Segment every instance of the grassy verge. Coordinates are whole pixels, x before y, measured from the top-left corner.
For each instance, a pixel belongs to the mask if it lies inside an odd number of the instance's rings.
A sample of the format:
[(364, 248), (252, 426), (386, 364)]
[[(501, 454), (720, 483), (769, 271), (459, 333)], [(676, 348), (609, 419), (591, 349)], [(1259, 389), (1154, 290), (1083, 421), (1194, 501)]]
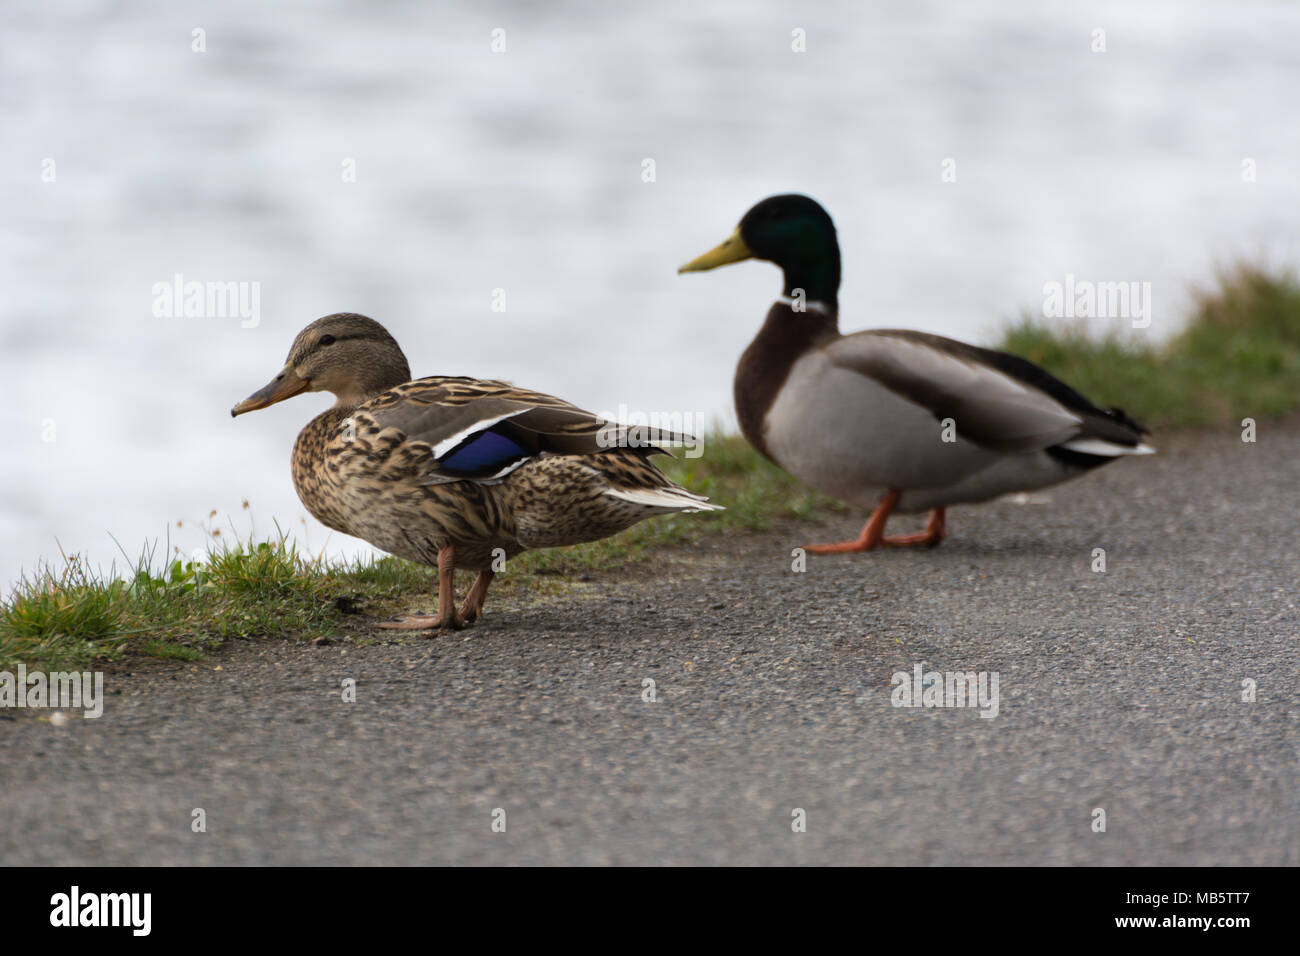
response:
[[(75, 557), (65, 559), (63, 568), (44, 568), (23, 582), (0, 604), (0, 669), (11, 669), (20, 661), (45, 670), (77, 669), (124, 657), (195, 660), (226, 639), (271, 636), (300, 640), (369, 639), (367, 622), (413, 606), (432, 610), (432, 571), (391, 557), (372, 562), (329, 562), (307, 556), (284, 537), (267, 542), (214, 545), (205, 561), (159, 565), (147, 550), (126, 577), (94, 574)], [(1219, 289), (1201, 295), (1183, 333), (1160, 347), (1126, 336), (1087, 337), (1078, 329), (1023, 320), (1008, 330), (999, 347), (1028, 357), (1103, 405), (1119, 405), (1152, 428), (1235, 423), (1247, 416), (1259, 419), (1280, 415), (1300, 405), (1300, 285), (1291, 273), (1274, 277), (1248, 267), (1220, 277)], [(614, 538), (579, 547), (520, 555), (493, 588), (497, 598), (562, 590), (567, 576), (625, 566), (667, 547), (679, 547), (721, 530), (763, 530), (779, 519), (814, 519), (842, 505), (806, 488), (759, 456), (740, 437), (716, 434), (706, 441), (701, 459), (660, 459), (672, 478), (728, 507), (724, 512), (649, 520)]]
[[(154, 551), (146, 549), (126, 576), (93, 572), (77, 556), (65, 557), (62, 568), (45, 567), (22, 581), (0, 605), (0, 669), (13, 669), (20, 660), (32, 669), (71, 670), (127, 657), (194, 661), (227, 639), (271, 636), (301, 641), (330, 642), (345, 638), (368, 640), (368, 624), (386, 615), (415, 608), (433, 611), (435, 578), (431, 569), (391, 557), (372, 561), (325, 560), (302, 553), (286, 535), (271, 541), (230, 543), (218, 534), (202, 562), (174, 558), (160, 566)], [(705, 441), (706, 456), (696, 459), (659, 459), (679, 481), (728, 505), (726, 512), (666, 517), (645, 522), (616, 537), (571, 548), (526, 553), (509, 561), (509, 573), (499, 576), (492, 589), (496, 599), (563, 591), (567, 575), (594, 572), (639, 561), (658, 549), (683, 546), (721, 528), (763, 530), (782, 517), (806, 518), (841, 505), (808, 489), (761, 458), (739, 436), (717, 435)], [(463, 594), (470, 576), (459, 574), (458, 593)]]
[(1089, 337), (1079, 328), (1039, 322), (1025, 318), (1008, 330), (997, 347), (1025, 357), (1067, 382), (1101, 406), (1118, 405), (1149, 428), (1216, 425), (1239, 421), (1244, 417), (1261, 419), (1278, 416), (1300, 406), (1300, 284), (1291, 271), (1274, 276), (1252, 267), (1240, 267), (1219, 276), (1217, 289), (1199, 293), (1183, 332), (1162, 345), (1151, 345), (1133, 334)]

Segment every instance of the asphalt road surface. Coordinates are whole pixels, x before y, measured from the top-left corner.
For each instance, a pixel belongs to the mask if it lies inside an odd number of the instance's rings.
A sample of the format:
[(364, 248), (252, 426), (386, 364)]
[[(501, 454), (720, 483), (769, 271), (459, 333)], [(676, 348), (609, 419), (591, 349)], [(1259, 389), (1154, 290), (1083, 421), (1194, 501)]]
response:
[[(576, 582), (574, 595), (514, 606), (489, 602), (486, 623), (443, 640), (376, 630), (379, 645), (235, 642), (197, 665), (140, 665), (108, 673), (104, 716), (56, 725), (29, 712), (0, 714), (0, 862), (7, 864), (1295, 864), (1300, 862), (1300, 715), (1296, 643), (1300, 630), (1300, 422), (1261, 425), (1256, 444), (1243, 443), (1237, 430), (1155, 436), (1161, 455), (1126, 461), (1044, 493), (949, 512), (949, 538), (940, 549), (809, 558), (805, 573), (791, 571), (794, 545), (857, 535), (859, 515), (759, 534), (725, 534), (647, 567)], [(997, 716), (969, 707), (894, 707), (892, 677), (921, 663), (926, 671), (998, 674)], [(356, 702), (343, 701), (342, 679), (356, 679)], [(192, 831), (194, 809), (203, 808), (207, 832)], [(1093, 571), (1095, 548), (1105, 549), (1106, 571)], [(1255, 701), (1243, 701), (1245, 680), (1255, 681)], [(495, 810), (504, 811), (505, 832), (493, 831)]]

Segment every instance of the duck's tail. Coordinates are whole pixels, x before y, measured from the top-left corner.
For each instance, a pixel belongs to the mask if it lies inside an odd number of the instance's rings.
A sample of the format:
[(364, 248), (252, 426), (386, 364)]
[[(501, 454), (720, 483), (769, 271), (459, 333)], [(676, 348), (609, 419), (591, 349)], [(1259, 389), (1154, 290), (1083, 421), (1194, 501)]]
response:
[(679, 486), (673, 484), (664, 487), (644, 488), (624, 488), (612, 486), (605, 490), (604, 494), (621, 500), (652, 509), (657, 513), (679, 512), (684, 513), (724, 510), (723, 506), (709, 502), (706, 497), (691, 492)]
[(1095, 409), (1093, 414), (1084, 414), (1084, 427), (1077, 437), (1062, 443), (1058, 447), (1080, 454), (1108, 458), (1130, 455), (1154, 454), (1156, 449), (1141, 439), (1150, 433), (1148, 429), (1119, 408), (1111, 407), (1106, 409)]
[(658, 515), (719, 510), (720, 506), (673, 483), (648, 460), (651, 449), (615, 449), (595, 454), (546, 456), (533, 459), (506, 477), (501, 490), (516, 527), (518, 540), (528, 548), (561, 546), (596, 540), (619, 532), (647, 518)]

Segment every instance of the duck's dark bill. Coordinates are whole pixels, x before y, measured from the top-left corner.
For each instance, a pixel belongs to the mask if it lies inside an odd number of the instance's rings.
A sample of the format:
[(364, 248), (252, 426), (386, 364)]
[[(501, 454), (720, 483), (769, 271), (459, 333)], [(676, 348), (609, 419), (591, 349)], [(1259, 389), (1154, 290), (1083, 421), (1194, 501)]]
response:
[(272, 381), (233, 407), (231, 411), (232, 418), (240, 414), (264, 408), (300, 393), (309, 387), (309, 380), (301, 378), (287, 365)]
[(680, 267), (678, 272), (705, 271), (724, 265), (752, 258), (753, 254), (740, 235), (740, 230), (739, 226), (730, 236), (715, 248)]

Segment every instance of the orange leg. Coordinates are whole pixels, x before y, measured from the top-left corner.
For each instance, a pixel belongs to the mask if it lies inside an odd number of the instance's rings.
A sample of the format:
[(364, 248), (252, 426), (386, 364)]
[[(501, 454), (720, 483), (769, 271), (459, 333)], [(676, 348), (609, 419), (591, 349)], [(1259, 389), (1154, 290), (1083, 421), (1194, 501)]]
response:
[[(381, 628), (405, 630), (426, 630), (436, 627), (441, 632), (449, 629), (458, 630), (464, 628), (468, 622), (456, 611), (453, 587), (454, 547), (449, 545), (439, 550), (437, 557), (437, 565), (439, 577), (439, 602), (437, 615), (406, 615), (394, 621), (379, 622), (376, 626)], [(481, 610), (481, 597), (487, 592), (484, 585), (479, 603)]]
[(806, 545), (805, 550), (810, 553), (823, 554), (856, 553), (871, 550), (879, 546), (894, 547), (937, 546), (946, 535), (945, 508), (933, 508), (925, 531), (909, 535), (884, 536), (884, 529), (887, 521), (901, 496), (901, 490), (889, 490), (882, 498), (879, 504), (866, 523), (857, 539), (838, 543)]
[(945, 536), (945, 508), (937, 508), (932, 511), (925, 531), (913, 534), (882, 537), (881, 544), (888, 547), (909, 547), (922, 546), (932, 548), (938, 546)]
[(901, 496), (901, 491), (890, 489), (882, 498), (879, 504), (864, 526), (858, 538), (854, 540), (828, 544), (812, 544), (804, 547), (807, 552), (817, 554), (856, 553), (870, 550), (878, 546), (884, 537), (883, 533), (886, 522)]
[(439, 577), (439, 629), (443, 630), (448, 628), (461, 629), (466, 623), (456, 611), (453, 583), (454, 559), (454, 547), (449, 545), (438, 551), (437, 562)]
[(459, 612), (467, 625), (483, 618), (483, 607), (487, 592), (494, 575), (493, 570), (484, 570), (479, 573)]

